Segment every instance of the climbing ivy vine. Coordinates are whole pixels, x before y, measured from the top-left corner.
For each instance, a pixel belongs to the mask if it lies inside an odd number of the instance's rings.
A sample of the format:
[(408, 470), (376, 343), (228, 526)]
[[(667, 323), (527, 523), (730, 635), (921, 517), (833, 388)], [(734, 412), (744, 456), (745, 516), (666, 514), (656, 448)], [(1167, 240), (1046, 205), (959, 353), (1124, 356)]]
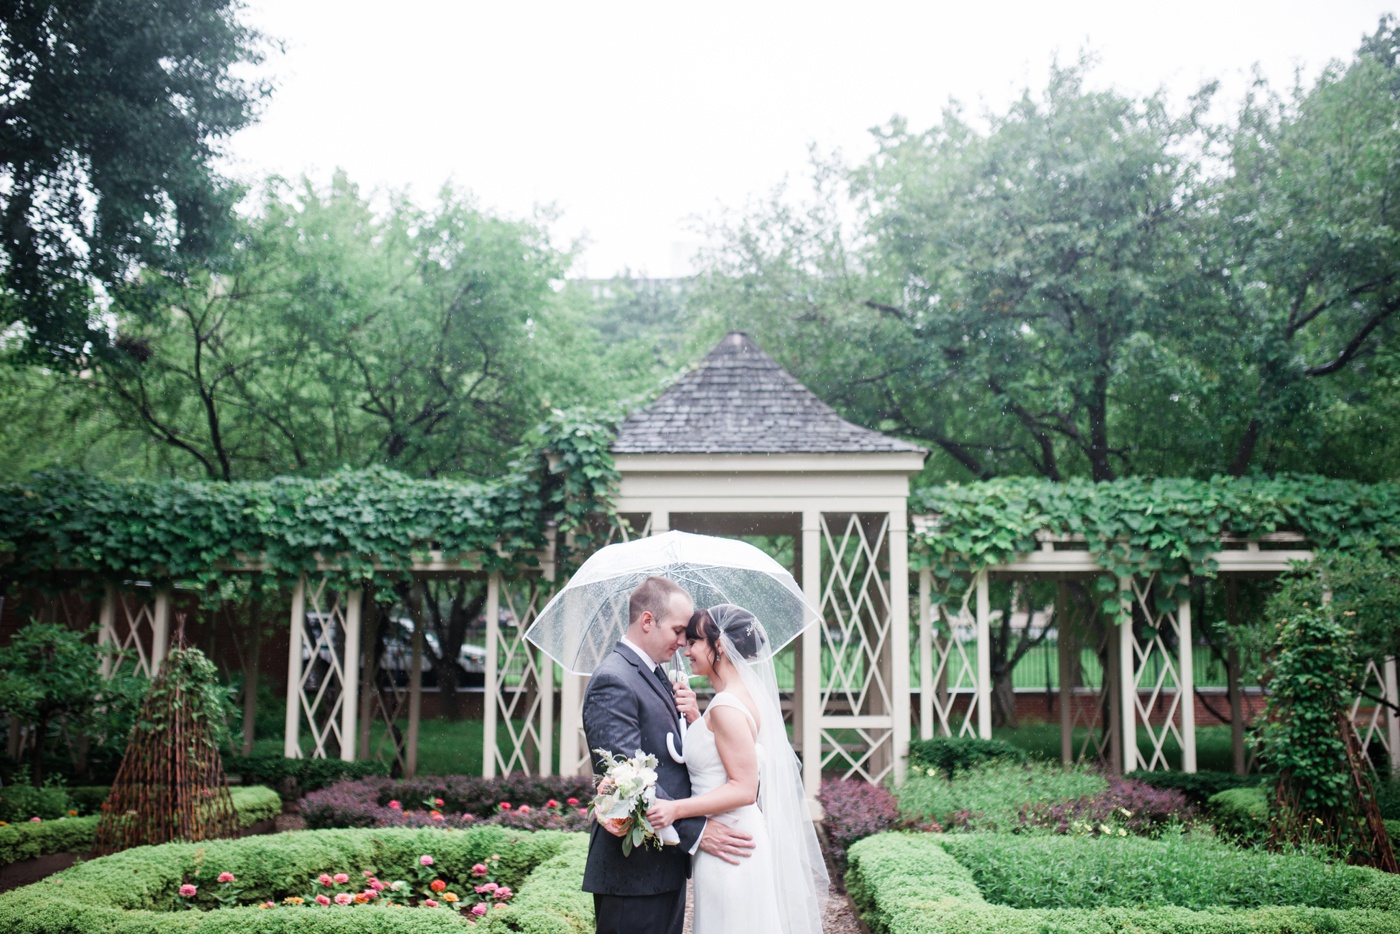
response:
[(551, 528), (577, 552), (587, 548), (600, 525), (612, 516), (617, 474), (608, 450), (616, 420), (580, 412), (558, 412), (534, 430), (504, 477), (489, 483), (413, 479), (388, 470), (345, 471), (315, 479), (287, 477), (261, 482), (155, 481), (107, 481), (71, 473), (49, 473), (0, 488), (0, 553), (8, 552), (5, 578), (35, 580), (60, 572), (82, 571), (100, 579), (171, 581), (212, 592), (229, 571), (256, 560), (260, 584), (286, 583), (317, 567), (318, 554), (336, 563), (332, 576), (348, 582), (393, 579), (406, 573), (416, 559), (435, 549), (450, 557), (472, 555), (483, 570), (499, 570), (533, 562), (533, 552), (546, 546)]
[(1284, 530), (1303, 534), (1311, 547), (1345, 552), (1365, 546), (1391, 550), (1400, 548), (1400, 484), (1369, 485), (1310, 476), (1252, 479), (1128, 479), (1106, 483), (1012, 478), (926, 488), (911, 496), (910, 513), (932, 515), (932, 522), (917, 527), (912, 535), (912, 559), (946, 579), (999, 564), (1041, 547), (1037, 535), (1080, 536), (1103, 570), (1105, 589), (1113, 589), (1115, 578), (1156, 573), (1167, 597), (1191, 576), (1213, 576), (1217, 569), (1212, 558), (1222, 533), (1249, 539)]

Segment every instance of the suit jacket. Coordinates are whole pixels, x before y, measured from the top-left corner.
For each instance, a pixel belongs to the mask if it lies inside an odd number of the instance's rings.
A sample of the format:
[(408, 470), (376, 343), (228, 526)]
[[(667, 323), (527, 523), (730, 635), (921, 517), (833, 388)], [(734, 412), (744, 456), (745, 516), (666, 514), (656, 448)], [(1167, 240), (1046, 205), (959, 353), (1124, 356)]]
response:
[[(674, 762), (666, 748), (666, 735), (674, 732), (679, 744), (678, 719), (674, 698), (633, 651), (619, 644), (592, 674), (584, 697), (583, 724), (595, 775), (603, 774), (595, 748), (630, 757), (639, 749), (658, 757), (658, 797), (669, 799), (690, 797), (690, 781), (686, 765)], [(631, 896), (654, 895), (683, 888), (690, 873), (690, 853), (704, 829), (705, 817), (681, 819), (675, 825), (681, 845), (656, 849), (650, 843), (634, 849), (629, 857), (623, 855), (621, 839), (593, 824), (582, 890), (595, 894)]]

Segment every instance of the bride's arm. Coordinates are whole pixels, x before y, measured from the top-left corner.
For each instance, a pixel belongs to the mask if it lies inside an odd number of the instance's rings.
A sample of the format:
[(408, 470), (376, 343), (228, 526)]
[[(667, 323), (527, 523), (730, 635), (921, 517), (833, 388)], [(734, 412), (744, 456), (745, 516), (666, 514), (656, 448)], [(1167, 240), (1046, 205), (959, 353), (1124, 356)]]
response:
[(755, 741), (744, 713), (733, 707), (715, 706), (708, 713), (708, 724), (715, 737), (716, 746), (728, 778), (724, 784), (703, 795), (676, 800), (657, 800), (648, 812), (648, 818), (658, 829), (685, 818), (717, 814), (756, 802), (759, 781)]

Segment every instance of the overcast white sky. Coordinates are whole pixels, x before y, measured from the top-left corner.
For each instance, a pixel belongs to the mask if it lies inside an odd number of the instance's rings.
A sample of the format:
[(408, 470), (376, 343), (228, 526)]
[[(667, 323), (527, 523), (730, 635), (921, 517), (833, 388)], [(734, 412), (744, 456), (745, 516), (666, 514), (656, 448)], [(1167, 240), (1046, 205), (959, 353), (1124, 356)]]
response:
[(1145, 94), (1163, 85), (1183, 96), (1205, 79), (1222, 78), (1229, 98), (1237, 100), (1255, 63), (1281, 88), (1299, 67), (1312, 76), (1331, 58), (1346, 58), (1392, 4), (1358, 0), (1180, 0), (1174, 3), (1076, 2), (777, 2), (642, 3), (308, 0), (251, 0), (247, 20), (287, 46), (263, 68), (279, 85), (259, 124), (232, 139), (232, 172), (252, 180), (270, 173), (326, 179), (337, 166), (366, 188), (408, 188), (418, 202), (429, 202), (446, 180), (473, 191), (485, 208), (526, 218), (537, 204), (554, 203), (563, 213), (555, 228), (563, 238), (585, 237), (588, 242), (571, 275), (605, 277), (626, 268), (656, 276), (682, 275), (698, 237), (688, 219), (761, 196), (785, 178), (803, 178), (811, 145), (857, 157), (871, 152), (868, 129), (900, 113), (920, 129), (932, 123), (951, 96), (971, 106), (999, 108), (1028, 84), (1040, 88), (1052, 59), (1071, 60), (1084, 48), (1100, 57), (1094, 81)]

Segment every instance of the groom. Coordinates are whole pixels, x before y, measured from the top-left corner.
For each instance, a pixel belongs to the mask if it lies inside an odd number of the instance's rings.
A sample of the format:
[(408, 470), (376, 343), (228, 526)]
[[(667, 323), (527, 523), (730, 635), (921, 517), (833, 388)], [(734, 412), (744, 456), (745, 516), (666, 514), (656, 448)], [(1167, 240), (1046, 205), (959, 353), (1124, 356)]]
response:
[[(689, 774), (684, 764), (676, 763), (667, 751), (666, 734), (678, 732), (677, 698), (660, 664), (686, 645), (685, 630), (695, 606), (683, 588), (665, 578), (649, 577), (634, 590), (629, 601), (629, 630), (591, 676), (584, 700), (583, 723), (595, 771), (599, 771), (597, 748), (628, 757), (640, 750), (655, 755), (659, 761), (657, 792), (661, 798), (678, 799), (690, 796)], [(656, 849), (649, 843), (623, 856), (621, 841), (594, 822), (582, 890), (594, 894), (597, 934), (682, 934), (691, 854), (700, 849), (736, 864), (752, 850), (751, 837), (704, 818), (689, 818), (674, 823), (681, 845)], [(694, 708), (693, 694), (683, 687), (683, 705)]]

